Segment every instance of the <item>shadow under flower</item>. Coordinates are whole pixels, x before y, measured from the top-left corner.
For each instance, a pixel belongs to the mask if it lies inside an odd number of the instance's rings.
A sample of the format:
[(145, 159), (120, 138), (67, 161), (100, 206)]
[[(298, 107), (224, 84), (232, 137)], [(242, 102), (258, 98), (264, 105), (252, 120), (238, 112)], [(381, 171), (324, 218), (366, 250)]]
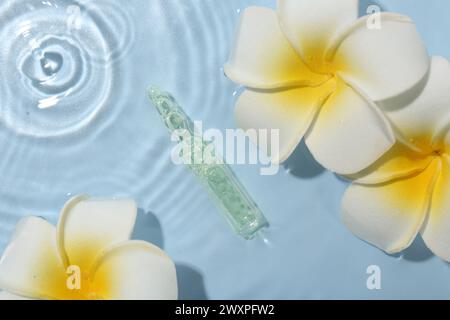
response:
[[(193, 267), (180, 263), (175, 263), (177, 272), (178, 287), (180, 300), (207, 300), (208, 298), (205, 287), (203, 277), (200, 271)], [(133, 240), (140, 240), (149, 242), (163, 249), (164, 249), (164, 238), (161, 225), (156, 215), (152, 212), (148, 212), (142, 209), (138, 209), (138, 212), (135, 227), (132, 237)]]
[(142, 240), (153, 244), (161, 248), (164, 248), (164, 240), (161, 225), (157, 217), (154, 213), (150, 212), (146, 212), (142, 209), (138, 209), (138, 212), (134, 231), (132, 237), (133, 240)]
[(178, 279), (179, 297), (180, 300), (208, 300), (207, 294), (205, 288), (203, 277), (200, 272), (193, 267), (185, 264), (176, 264), (177, 275)]
[(298, 146), (294, 152), (289, 158), (282, 166), (287, 170), (293, 175), (299, 178), (306, 179), (311, 179), (320, 175), (326, 171), (314, 158), (308, 149), (304, 141), (302, 141)]
[(401, 252), (393, 254), (388, 254), (388, 256), (398, 259), (401, 259), (412, 262), (422, 262), (430, 259), (435, 256), (426, 245), (420, 235), (418, 235), (410, 246)]
[(428, 248), (420, 235), (418, 235), (412, 244), (408, 248), (403, 251), (403, 255), (402, 256), (405, 260), (414, 262), (418, 262), (425, 261), (433, 257), (434, 255)]

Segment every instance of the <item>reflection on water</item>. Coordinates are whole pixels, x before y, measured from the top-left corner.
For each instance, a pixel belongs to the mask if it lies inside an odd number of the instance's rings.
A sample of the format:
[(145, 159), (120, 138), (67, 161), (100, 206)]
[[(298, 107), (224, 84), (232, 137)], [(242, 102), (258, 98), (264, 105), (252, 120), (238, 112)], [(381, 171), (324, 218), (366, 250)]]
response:
[(123, 87), (125, 78), (119, 76), (121, 68), (120, 60), (124, 58), (134, 39), (134, 26), (127, 8), (115, 5), (110, 1), (67, 1), (55, 0), (41, 1), (27, 0), (23, 1), (9, 0), (0, 4), (0, 19), (2, 23), (0, 34), (2, 49), (0, 53), (0, 63), (3, 82), (0, 85), (0, 98), (3, 124), (19, 134), (35, 137), (53, 137), (76, 132), (93, 122), (100, 112), (114, 113), (111, 107), (118, 88)]

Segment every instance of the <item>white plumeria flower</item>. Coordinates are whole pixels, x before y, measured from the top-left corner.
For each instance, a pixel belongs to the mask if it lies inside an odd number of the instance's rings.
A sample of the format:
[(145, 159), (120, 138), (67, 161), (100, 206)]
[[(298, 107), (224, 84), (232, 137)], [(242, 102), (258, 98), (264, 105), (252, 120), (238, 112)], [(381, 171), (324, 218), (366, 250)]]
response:
[(420, 232), (428, 248), (435, 254), (445, 260), (450, 261), (450, 91), (450, 63), (443, 58), (433, 57), (429, 79), (421, 94), (405, 108), (386, 110), (387, 114), (397, 126), (399, 134), (399, 142), (385, 155), (370, 167), (353, 177), (358, 180), (347, 190), (343, 200), (343, 219), (347, 226), (359, 237), (389, 253), (397, 253), (408, 247)]
[(25, 218), (18, 224), (17, 229), (0, 262), (0, 289), (5, 291), (0, 294), (0, 299), (28, 298), (39, 299), (177, 299), (177, 283), (174, 263), (162, 250), (144, 241), (129, 241), (136, 219), (136, 206), (133, 200), (109, 200), (91, 199), (86, 196), (79, 196), (69, 201), (62, 210), (59, 222), (56, 228), (43, 219), (36, 217)]
[(351, 174), (366, 168), (385, 153), (395, 142), (395, 137), (389, 123), (375, 104), (400, 95), (414, 87), (424, 79), (429, 69), (430, 59), (413, 22), (406, 16), (390, 13), (380, 13), (381, 29), (368, 28), (369, 17), (358, 18), (358, 0), (279, 0), (277, 11), (261, 7), (251, 7), (245, 10), (238, 31), (237, 42), (225, 69), (226, 76), (247, 88), (236, 104), (236, 118), (239, 126), (244, 129), (280, 129), (279, 152), (271, 152), (270, 145), (266, 148), (274, 163), (281, 163), (289, 157), (303, 138), (316, 160), (328, 169), (341, 174)]

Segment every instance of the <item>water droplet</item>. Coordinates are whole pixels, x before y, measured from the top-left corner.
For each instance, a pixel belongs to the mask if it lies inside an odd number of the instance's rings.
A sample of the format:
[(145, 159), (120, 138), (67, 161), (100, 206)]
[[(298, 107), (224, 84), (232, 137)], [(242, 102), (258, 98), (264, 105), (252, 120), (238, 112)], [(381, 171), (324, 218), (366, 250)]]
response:
[(63, 58), (61, 54), (53, 52), (45, 52), (41, 58), (40, 61), (41, 67), (43, 71), (47, 76), (51, 76), (55, 74), (59, 71), (60, 71), (63, 65)]

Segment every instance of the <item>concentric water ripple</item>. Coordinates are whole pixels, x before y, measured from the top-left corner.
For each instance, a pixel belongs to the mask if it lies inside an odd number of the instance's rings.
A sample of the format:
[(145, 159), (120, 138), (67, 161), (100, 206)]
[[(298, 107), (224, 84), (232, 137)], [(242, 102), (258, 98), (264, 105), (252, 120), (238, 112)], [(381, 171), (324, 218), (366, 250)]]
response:
[(134, 38), (134, 30), (130, 18), (124, 10), (110, 1), (66, 1), (52, 0), (46, 1), (26, 0), (4, 1), (0, 8), (0, 41), (1, 45), (0, 56), (0, 109), (1, 121), (10, 128), (21, 134), (39, 137), (57, 136), (76, 131), (92, 122), (105, 107), (111, 98), (113, 87), (119, 85), (117, 76), (119, 60), (123, 58)]

